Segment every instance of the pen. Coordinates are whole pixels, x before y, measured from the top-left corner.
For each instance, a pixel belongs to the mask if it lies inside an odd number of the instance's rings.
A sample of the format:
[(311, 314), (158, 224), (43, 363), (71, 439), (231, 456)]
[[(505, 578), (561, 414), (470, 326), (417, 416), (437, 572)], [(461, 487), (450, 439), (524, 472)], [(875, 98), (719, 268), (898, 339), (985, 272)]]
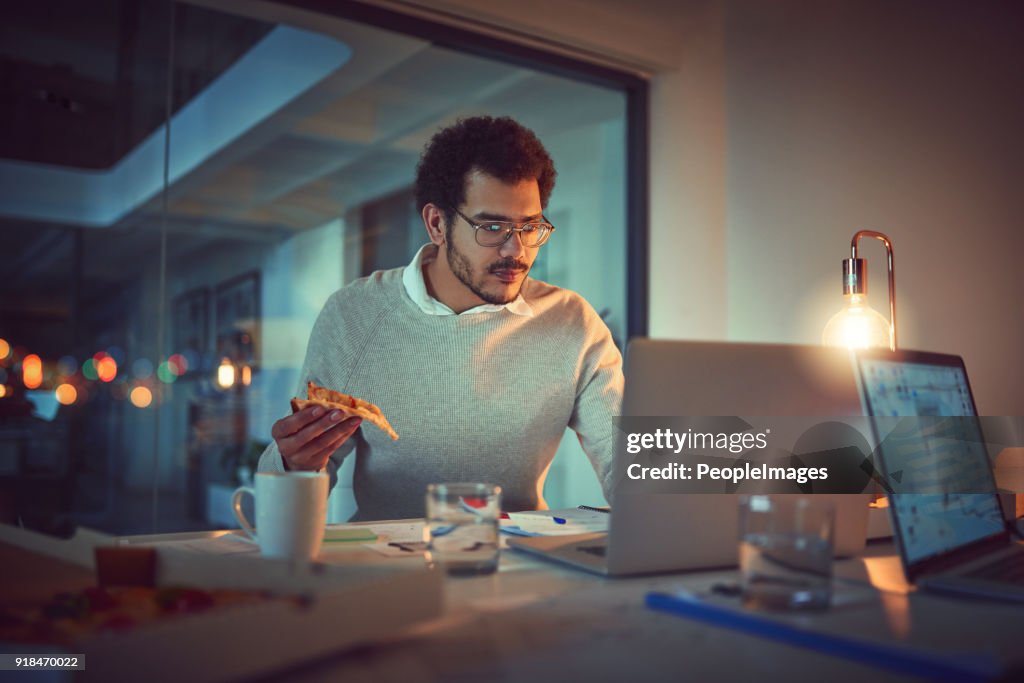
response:
[(395, 542), (391, 542), (387, 544), (389, 546), (397, 548), (402, 551), (409, 552), (414, 552), (412, 549), (401, 543)]

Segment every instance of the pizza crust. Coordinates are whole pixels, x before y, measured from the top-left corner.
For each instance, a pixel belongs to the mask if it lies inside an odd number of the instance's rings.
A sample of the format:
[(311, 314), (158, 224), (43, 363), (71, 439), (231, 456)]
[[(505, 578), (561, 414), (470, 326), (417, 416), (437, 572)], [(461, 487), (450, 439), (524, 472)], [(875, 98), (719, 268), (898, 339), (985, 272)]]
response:
[(394, 440), (398, 440), (399, 436), (384, 416), (380, 408), (369, 402), (350, 395), (328, 389), (308, 381), (307, 388), (308, 399), (292, 398), (291, 403), (293, 413), (298, 411), (310, 405), (319, 405), (330, 410), (335, 409), (339, 410), (347, 417), (359, 417), (369, 422), (383, 431)]

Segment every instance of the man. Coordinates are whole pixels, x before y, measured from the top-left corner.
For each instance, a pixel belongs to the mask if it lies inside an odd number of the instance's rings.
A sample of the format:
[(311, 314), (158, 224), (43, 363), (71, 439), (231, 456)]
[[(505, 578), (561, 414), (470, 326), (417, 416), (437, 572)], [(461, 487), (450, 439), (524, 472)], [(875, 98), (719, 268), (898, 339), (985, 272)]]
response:
[(473, 117), (438, 132), (428, 144), (417, 168), (416, 197), (429, 240), (407, 267), (375, 272), (331, 295), (313, 328), (301, 377), (301, 397), (307, 380), (377, 403), (400, 436), (399, 441), (338, 412), (310, 406), (273, 424), (273, 442), (260, 459), (260, 471), (328, 469), (334, 485), (339, 464), (355, 449), (354, 491), (359, 510), (353, 520), (423, 517), (425, 486), (432, 482), (483, 481), (502, 485), (505, 510), (543, 509), (542, 482), (567, 425), (576, 431), (605, 491), (610, 497), (613, 417), (619, 411), (623, 385), (621, 357), (604, 322), (579, 295), (527, 277), (539, 250), (555, 230), (542, 216), (557, 175), (549, 155), (534, 134), (510, 118)]

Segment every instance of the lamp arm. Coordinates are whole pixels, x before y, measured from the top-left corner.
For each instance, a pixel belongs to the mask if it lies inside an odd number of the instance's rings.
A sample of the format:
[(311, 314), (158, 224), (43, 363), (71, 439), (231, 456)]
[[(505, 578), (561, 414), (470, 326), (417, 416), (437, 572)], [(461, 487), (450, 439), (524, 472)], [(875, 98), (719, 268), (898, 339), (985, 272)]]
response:
[(880, 232), (869, 230), (859, 230), (853, 237), (851, 241), (851, 250), (852, 258), (857, 259), (859, 239), (866, 237), (880, 240), (884, 244), (887, 254), (889, 300), (890, 310), (890, 327), (892, 350), (897, 349), (896, 324), (896, 310), (894, 264), (894, 257), (892, 243), (888, 236)]

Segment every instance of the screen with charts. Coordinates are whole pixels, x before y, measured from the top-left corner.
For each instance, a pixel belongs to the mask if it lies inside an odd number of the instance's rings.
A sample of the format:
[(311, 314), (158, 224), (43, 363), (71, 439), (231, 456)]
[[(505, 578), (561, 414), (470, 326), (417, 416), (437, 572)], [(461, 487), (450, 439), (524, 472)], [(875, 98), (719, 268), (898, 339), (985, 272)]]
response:
[[(898, 527), (907, 561), (913, 563), (1005, 531), (1003, 517), (995, 492), (986, 450), (976, 420), (960, 420), (953, 423), (961, 433), (925, 435), (926, 429), (914, 430), (913, 439), (883, 438), (882, 456), (887, 472), (902, 471), (941, 488), (943, 482), (956, 482), (955, 491), (939, 494), (897, 494), (890, 496), (894, 520)], [(976, 416), (965, 373), (962, 367), (862, 358), (860, 362), (861, 378), (868, 415), (877, 416), (928, 416), (943, 417)], [(966, 490), (989, 493), (962, 493)]]

